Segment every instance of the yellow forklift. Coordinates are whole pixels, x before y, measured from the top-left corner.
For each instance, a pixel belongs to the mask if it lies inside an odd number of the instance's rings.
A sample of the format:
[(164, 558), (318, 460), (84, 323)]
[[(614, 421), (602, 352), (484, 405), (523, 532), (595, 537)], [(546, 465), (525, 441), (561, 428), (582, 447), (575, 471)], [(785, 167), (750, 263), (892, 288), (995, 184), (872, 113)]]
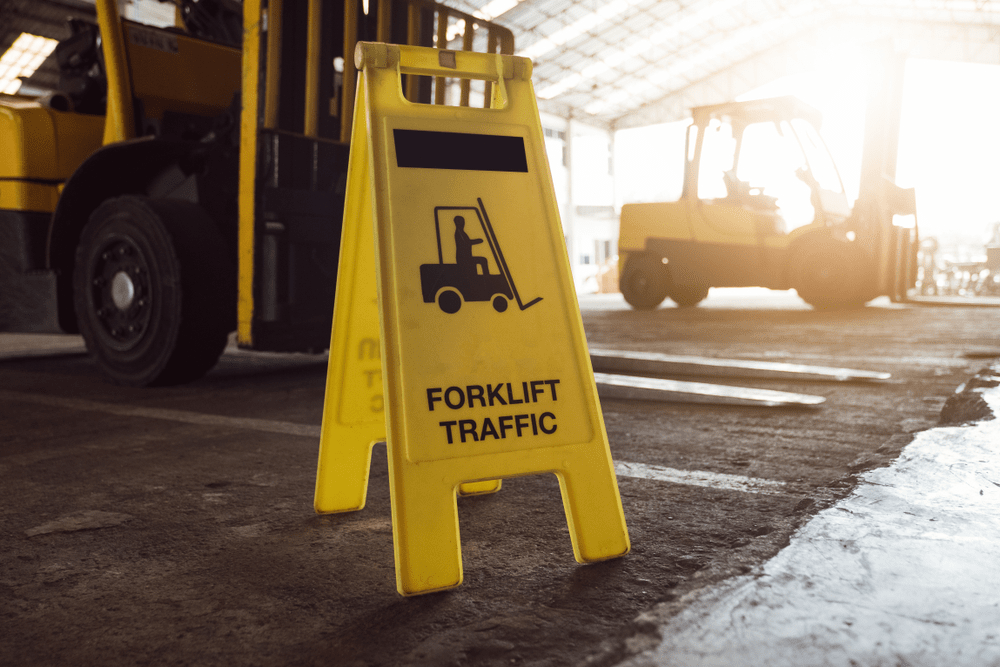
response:
[[(116, 0), (96, 0), (96, 22), (71, 20), (72, 36), (56, 46), (61, 90), (40, 99), (10, 97), (0, 100), (0, 331), (80, 333), (103, 373), (117, 383), (136, 386), (185, 382), (201, 376), (215, 364), (234, 328), (241, 348), (272, 351), (310, 351), (328, 348), (335, 290), (356, 79), (354, 44), (365, 40), (513, 54), (513, 35), (506, 29), (429, 0), (177, 0), (177, 27), (157, 28), (122, 19)], [(470, 104), (478, 91), (446, 79), (411, 76), (402, 84), (410, 102)]]
[[(902, 189), (879, 173), (851, 210), (836, 167), (820, 135), (821, 113), (792, 96), (696, 107), (688, 132), (682, 195), (676, 202), (625, 204), (621, 210), (619, 243), (619, 288), (628, 303), (638, 309), (653, 309), (668, 297), (684, 308), (694, 306), (706, 297), (710, 287), (757, 286), (780, 290), (795, 288), (800, 296), (815, 308), (854, 308), (884, 294), (900, 301), (916, 280), (918, 242), (913, 189)], [(913, 216), (896, 222), (895, 216)]]

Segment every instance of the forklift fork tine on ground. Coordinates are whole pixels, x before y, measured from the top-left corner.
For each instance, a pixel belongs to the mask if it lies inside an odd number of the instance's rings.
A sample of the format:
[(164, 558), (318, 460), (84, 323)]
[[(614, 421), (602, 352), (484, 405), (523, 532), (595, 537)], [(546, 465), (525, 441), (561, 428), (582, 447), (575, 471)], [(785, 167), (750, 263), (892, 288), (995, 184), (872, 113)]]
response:
[(772, 390), (634, 376), (611, 374), (598, 372), (594, 374), (600, 397), (605, 399), (646, 400), (669, 402), (733, 405), (746, 405), (766, 407), (815, 407), (825, 402), (825, 397)]
[(807, 365), (662, 354), (651, 352), (592, 349), (590, 355), (601, 398), (732, 405), (757, 405), (766, 407), (817, 406), (825, 401), (824, 397), (771, 390), (617, 374), (622, 372), (673, 376), (722, 377), (803, 381), (865, 382), (887, 380), (892, 376), (888, 373)]
[(613, 350), (590, 348), (590, 355), (594, 370), (606, 372), (630, 372), (671, 376), (725, 377), (802, 381), (863, 382), (888, 380), (892, 377), (890, 373), (843, 368), (774, 362), (663, 354), (653, 352)]

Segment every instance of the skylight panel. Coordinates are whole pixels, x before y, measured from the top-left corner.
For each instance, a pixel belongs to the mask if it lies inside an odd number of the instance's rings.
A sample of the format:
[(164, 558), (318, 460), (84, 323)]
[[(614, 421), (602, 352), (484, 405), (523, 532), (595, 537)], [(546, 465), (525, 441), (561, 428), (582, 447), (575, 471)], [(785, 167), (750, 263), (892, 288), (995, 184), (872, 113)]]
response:
[(15, 94), (21, 87), (21, 77), (30, 77), (41, 65), (52, 52), (57, 44), (57, 40), (52, 39), (27, 33), (21, 33), (10, 48), (0, 58), (0, 93)]

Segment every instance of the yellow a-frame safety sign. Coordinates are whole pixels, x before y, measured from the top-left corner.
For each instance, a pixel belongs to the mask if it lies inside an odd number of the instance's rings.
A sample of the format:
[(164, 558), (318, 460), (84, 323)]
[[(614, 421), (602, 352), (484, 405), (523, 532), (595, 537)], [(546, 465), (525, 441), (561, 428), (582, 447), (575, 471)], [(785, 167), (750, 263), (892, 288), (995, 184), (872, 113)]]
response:
[[(397, 588), (405, 596), (455, 587), (463, 581), (456, 494), (495, 491), (501, 478), (551, 472), (558, 476), (575, 556), (582, 563), (623, 556), (631, 548), (558, 216), (532, 85), (530, 60), (511, 56), (361, 42), (355, 54), (359, 77), (315, 499), (318, 513), (349, 511), (364, 507), (372, 445), (383, 438), (387, 441)], [(486, 80), (492, 106), (485, 109), (416, 104), (402, 97), (402, 74)]]

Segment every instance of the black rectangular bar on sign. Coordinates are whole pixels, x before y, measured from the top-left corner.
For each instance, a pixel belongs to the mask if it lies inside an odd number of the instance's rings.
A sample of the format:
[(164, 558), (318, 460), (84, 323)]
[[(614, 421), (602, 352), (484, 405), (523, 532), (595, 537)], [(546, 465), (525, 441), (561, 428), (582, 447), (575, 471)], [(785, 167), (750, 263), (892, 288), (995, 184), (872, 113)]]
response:
[(526, 173), (528, 169), (523, 138), (516, 136), (394, 129), (393, 134), (398, 167)]

